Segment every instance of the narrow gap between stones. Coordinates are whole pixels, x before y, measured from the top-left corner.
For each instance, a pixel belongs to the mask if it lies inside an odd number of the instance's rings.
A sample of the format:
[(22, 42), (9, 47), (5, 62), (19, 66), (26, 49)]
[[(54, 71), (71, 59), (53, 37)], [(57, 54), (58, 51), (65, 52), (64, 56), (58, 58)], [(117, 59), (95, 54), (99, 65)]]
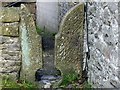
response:
[(54, 60), (54, 55), (55, 51), (54, 53), (55, 43), (55, 33), (53, 33), (48, 31), (44, 31), (42, 35), (41, 33), (42, 39), (42, 44), (43, 58), (43, 68), (38, 70), (37, 71), (37, 78), (36, 78), (38, 82), (44, 85), (51, 85), (56, 82), (60, 80), (61, 78), (61, 74), (60, 70), (59, 70), (55, 67)]

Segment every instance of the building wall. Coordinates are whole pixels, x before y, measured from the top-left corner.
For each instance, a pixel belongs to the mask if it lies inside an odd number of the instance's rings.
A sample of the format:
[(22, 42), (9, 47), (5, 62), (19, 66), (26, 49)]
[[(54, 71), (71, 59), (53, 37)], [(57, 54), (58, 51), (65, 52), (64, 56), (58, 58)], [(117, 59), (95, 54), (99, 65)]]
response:
[(37, 23), (38, 27), (40, 27), (43, 31), (44, 29), (52, 32), (57, 32), (58, 30), (58, 3), (56, 2), (41, 2), (37, 1), (36, 5), (37, 3), (37, 10), (36, 8), (37, 12)]
[(58, 29), (60, 24), (63, 17), (67, 12), (68, 10), (77, 4), (79, 3), (77, 2), (73, 3), (75, 2), (41, 2), (37, 1), (36, 5), (37, 3), (37, 22), (38, 26), (40, 26), (43, 30), (44, 28), (44, 26), (47, 30), (55, 32), (58, 32)]

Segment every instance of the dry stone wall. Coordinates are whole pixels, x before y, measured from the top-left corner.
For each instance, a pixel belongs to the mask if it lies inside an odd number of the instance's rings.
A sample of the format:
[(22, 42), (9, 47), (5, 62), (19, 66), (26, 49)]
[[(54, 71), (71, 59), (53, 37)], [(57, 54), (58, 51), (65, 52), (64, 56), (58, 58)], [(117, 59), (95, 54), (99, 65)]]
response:
[(2, 76), (6, 76), (6, 75), (14, 80), (17, 80), (21, 75), (21, 79), (25, 79), (29, 81), (34, 82), (35, 80), (35, 73), (37, 70), (38, 69), (42, 67), (42, 51), (41, 42), (41, 38), (37, 33), (36, 28), (33, 17), (32, 16), (28, 9), (27, 9), (25, 5), (22, 5), (20, 9), (20, 7), (0, 7), (0, 76), (1, 74), (0, 79)]
[(118, 49), (118, 41), (119, 35), (118, 30), (118, 19), (119, 21), (118, 14), (118, 2), (89, 2), (88, 5), (88, 28), (90, 52), (90, 59), (88, 63), (89, 69), (89, 74), (88, 74), (90, 82), (91, 82), (94, 87), (105, 88), (112, 88), (119, 87), (120, 89), (120, 80), (118, 72), (119, 68), (120, 70), (119, 66)]
[(19, 12), (19, 8), (15, 8), (11, 7), (12, 8), (7, 8), (1, 7), (0, 10), (0, 14), (1, 12), (0, 17), (0, 54), (1, 52), (0, 59), (0, 75), (8, 75), (12, 77), (13, 77), (14, 80), (17, 79), (19, 70), (20, 70), (21, 62), (21, 53), (20, 46), (19, 31), (19, 24), (18, 26), (20, 19)]

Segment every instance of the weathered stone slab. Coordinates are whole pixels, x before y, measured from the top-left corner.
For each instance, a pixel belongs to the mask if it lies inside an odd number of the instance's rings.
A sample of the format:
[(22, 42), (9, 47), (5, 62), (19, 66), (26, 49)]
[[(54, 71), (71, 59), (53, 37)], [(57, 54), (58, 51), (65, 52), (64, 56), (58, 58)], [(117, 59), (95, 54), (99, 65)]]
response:
[(42, 68), (42, 52), (41, 41), (41, 37), (37, 34), (35, 24), (33, 19), (27, 8), (23, 5), (21, 5), (21, 17), (20, 32), (21, 36), (19, 37), (21, 37), (22, 57), (22, 65), (21, 78), (33, 82), (35, 81), (35, 72), (38, 70), (36, 69)]
[(69, 74), (74, 73), (76, 76), (76, 74), (80, 75), (80, 79), (82, 75), (82, 69), (83, 65), (82, 67), (83, 61), (83, 31), (84, 33), (83, 29), (84, 13), (84, 4), (79, 4), (77, 5), (71, 9), (70, 10), (65, 16), (62, 21), (61, 25), (60, 26), (59, 33), (56, 35), (55, 40), (56, 40), (55, 43), (56, 50), (55, 54), (56, 66), (60, 71), (61, 69), (61, 71), (63, 75), (65, 74)]
[(17, 22), (15, 23), (5, 23), (1, 24), (0, 29), (0, 35), (7, 36), (19, 36), (19, 27), (17, 26), (19, 26)]
[(19, 8), (11, 7), (4, 7), (0, 8), (0, 22), (18, 22), (20, 19), (19, 12)]

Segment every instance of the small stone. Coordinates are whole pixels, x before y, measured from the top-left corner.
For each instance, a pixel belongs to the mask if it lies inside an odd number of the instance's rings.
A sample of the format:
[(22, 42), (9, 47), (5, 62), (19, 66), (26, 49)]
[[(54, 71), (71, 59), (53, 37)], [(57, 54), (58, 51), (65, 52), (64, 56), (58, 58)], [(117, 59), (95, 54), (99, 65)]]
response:
[(48, 75), (44, 75), (40, 78), (43, 80), (56, 80), (56, 77)]
[(51, 87), (51, 83), (48, 83), (44, 85), (44, 88), (50, 88)]
[(6, 23), (7, 24), (2, 24), (0, 27), (0, 31), (3, 31), (1, 32), (0, 33), (0, 35), (7, 36), (19, 36), (18, 25), (18, 23), (10, 23), (12, 24)]

